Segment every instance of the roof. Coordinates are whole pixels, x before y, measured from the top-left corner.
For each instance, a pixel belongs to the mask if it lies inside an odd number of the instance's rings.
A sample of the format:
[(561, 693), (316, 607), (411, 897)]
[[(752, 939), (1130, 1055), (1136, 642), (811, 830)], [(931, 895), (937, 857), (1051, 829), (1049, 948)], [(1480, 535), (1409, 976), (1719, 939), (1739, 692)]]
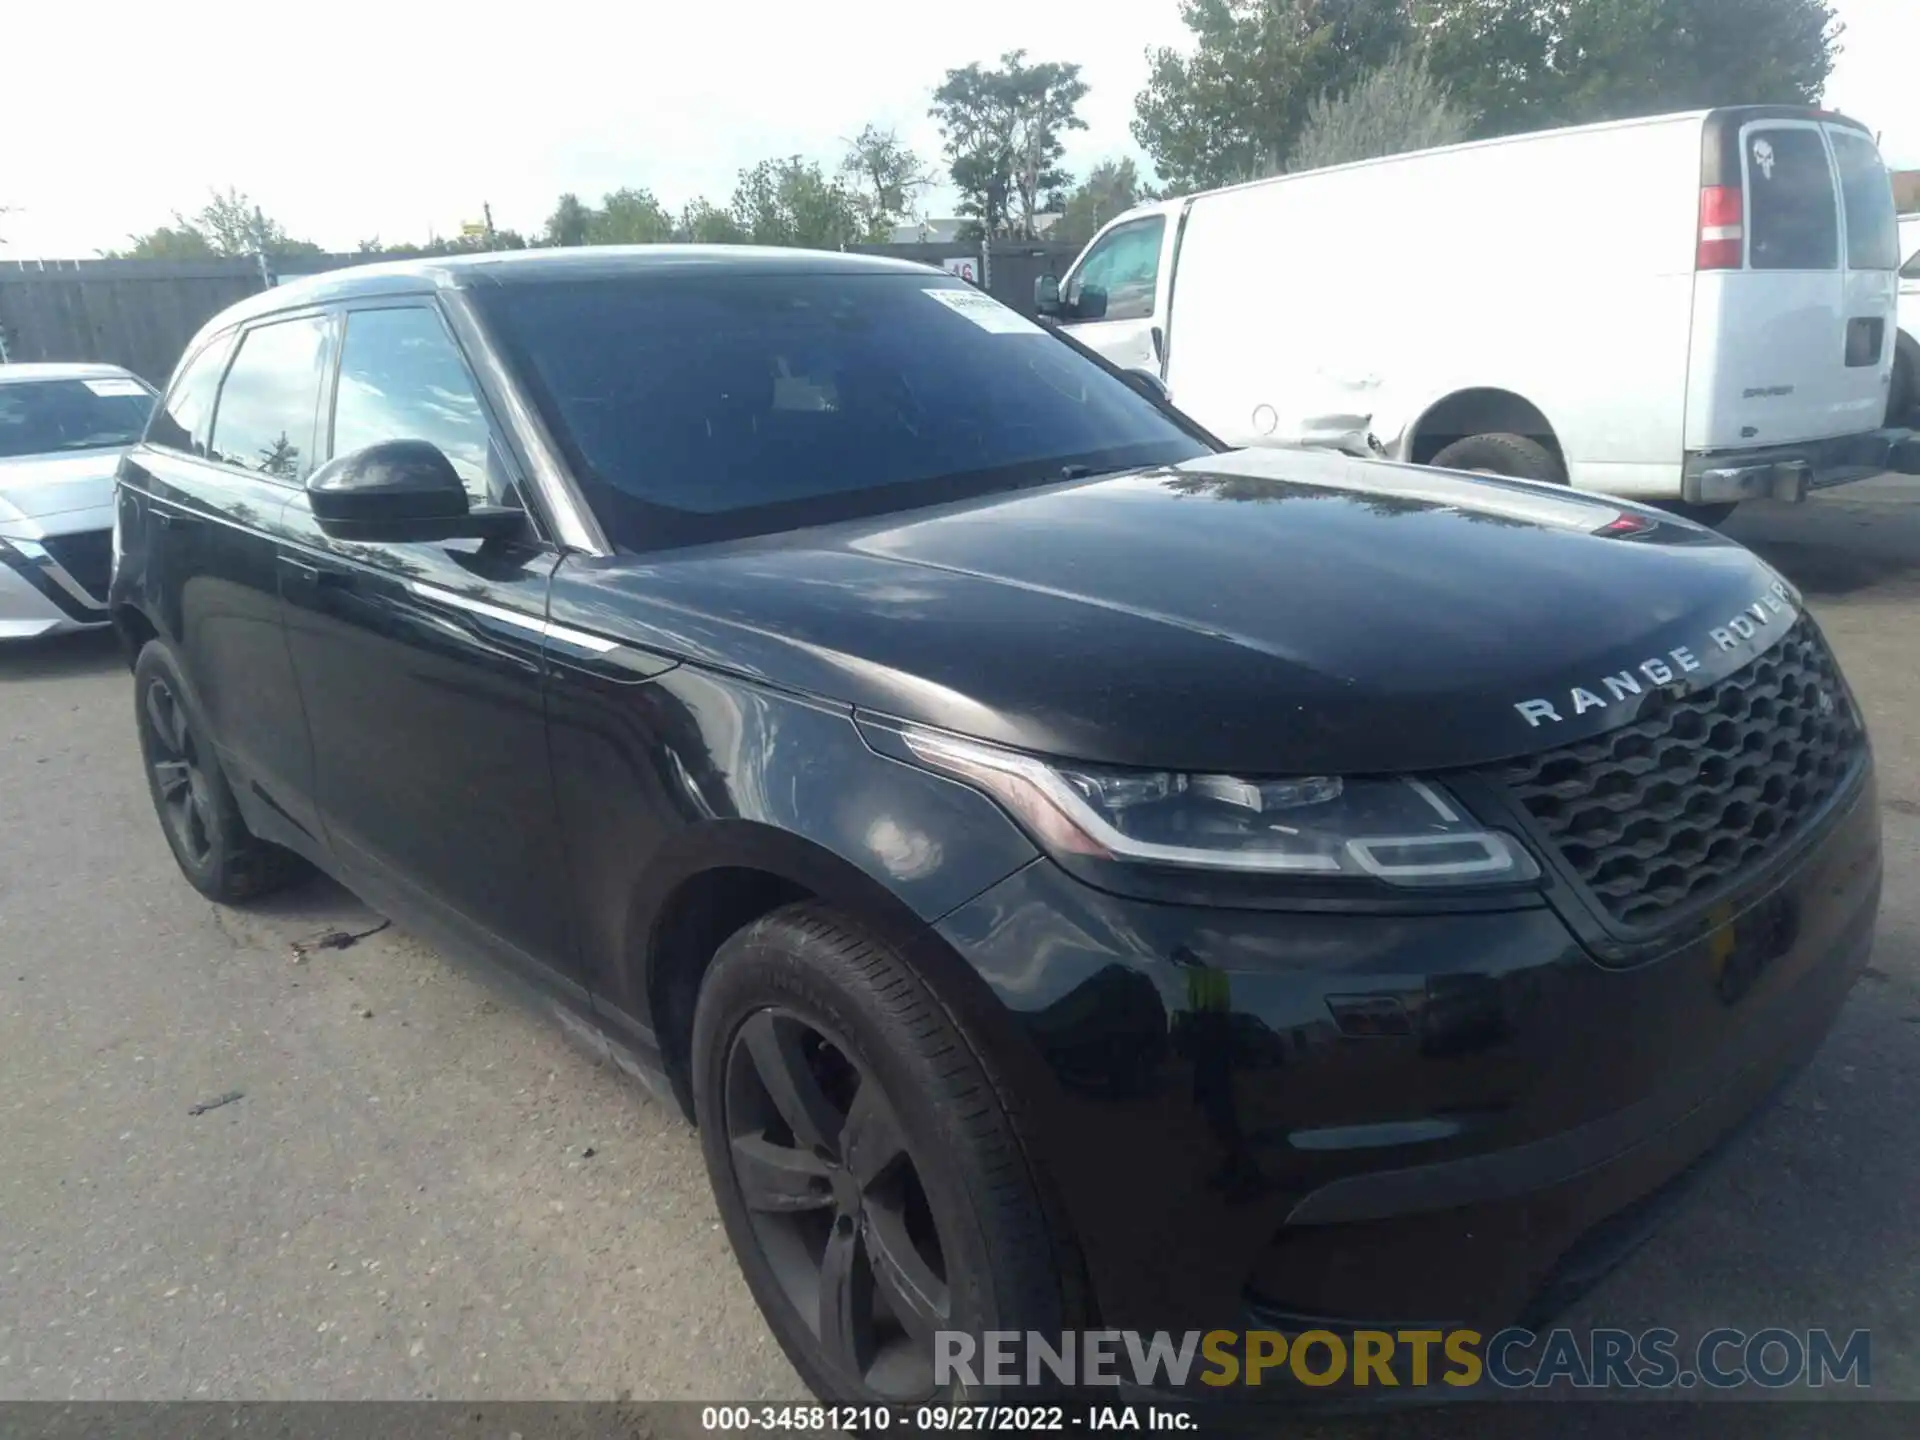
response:
[(21, 362), (0, 365), (0, 384), (48, 381), (109, 378), (140, 378), (123, 368), (112, 364), (88, 363)]
[(664, 244), (538, 249), (413, 258), (347, 267), (295, 278), (236, 303), (207, 323), (202, 335), (260, 315), (296, 307), (370, 296), (419, 293), (436, 289), (669, 274), (765, 274), (880, 273), (925, 274), (927, 267), (921, 263), (833, 251), (819, 251), (767, 246), (679, 245)]

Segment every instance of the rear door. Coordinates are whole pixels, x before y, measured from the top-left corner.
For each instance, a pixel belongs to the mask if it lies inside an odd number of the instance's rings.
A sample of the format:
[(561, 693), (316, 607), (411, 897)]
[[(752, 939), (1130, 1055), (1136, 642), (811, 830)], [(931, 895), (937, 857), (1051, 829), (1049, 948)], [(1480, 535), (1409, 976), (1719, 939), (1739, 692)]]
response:
[[(1871, 140), (1863, 132), (1804, 116), (1726, 112), (1709, 117), (1703, 192), (1725, 197), (1732, 208), (1716, 210), (1712, 232), (1702, 229), (1702, 267), (1696, 275), (1686, 446), (1693, 451), (1758, 448), (1874, 430), (1885, 412), (1893, 296), (1891, 190)], [(1707, 268), (1708, 240), (1744, 237), (1744, 254), (1732, 249), (1728, 268)], [(1730, 130), (1718, 146), (1715, 126)]]

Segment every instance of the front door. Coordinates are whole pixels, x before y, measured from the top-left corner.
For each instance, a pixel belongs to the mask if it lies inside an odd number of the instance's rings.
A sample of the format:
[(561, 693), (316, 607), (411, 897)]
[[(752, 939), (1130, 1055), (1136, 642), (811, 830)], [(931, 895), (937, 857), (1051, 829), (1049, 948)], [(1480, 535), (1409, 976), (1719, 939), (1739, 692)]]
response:
[[(331, 538), (315, 520), (303, 492), (288, 505), (280, 565), (290, 647), (312, 734), (322, 817), (338, 865), (375, 901), (426, 915), (581, 1004), (566, 919), (566, 887), (546, 750), (542, 644), (548, 580), (559, 554), (528, 526), (521, 540), (376, 543)], [(518, 492), (462, 355), (434, 306), (424, 299), (403, 305), (351, 310), (344, 315), (329, 415), (329, 456), (394, 439), (428, 440), (449, 457), (476, 503), (514, 503)]]
[(1157, 293), (1167, 230), (1166, 216), (1156, 214), (1114, 226), (1096, 240), (1069, 275), (1062, 288), (1063, 318), (1074, 337), (1116, 366), (1162, 372), (1164, 317), (1157, 313)]

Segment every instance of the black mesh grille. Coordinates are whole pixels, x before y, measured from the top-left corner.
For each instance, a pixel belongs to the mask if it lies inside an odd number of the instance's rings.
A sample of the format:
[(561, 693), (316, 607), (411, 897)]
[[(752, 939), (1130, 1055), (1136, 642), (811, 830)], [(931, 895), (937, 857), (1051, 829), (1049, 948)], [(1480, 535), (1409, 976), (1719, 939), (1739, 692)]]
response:
[(111, 531), (99, 530), (46, 538), (40, 542), (53, 558), (84, 589), (97, 601), (104, 603), (107, 597), (111, 573)]
[(1865, 746), (1865, 736), (1827, 648), (1811, 623), (1803, 619), (1765, 655), (1714, 686), (1676, 700), (1667, 690), (1649, 695), (1636, 722), (1593, 739), (1517, 761), (1503, 772), (1505, 782), (1576, 873), (1618, 922), (1645, 927), (1669, 911), (1728, 888), (1823, 809)]

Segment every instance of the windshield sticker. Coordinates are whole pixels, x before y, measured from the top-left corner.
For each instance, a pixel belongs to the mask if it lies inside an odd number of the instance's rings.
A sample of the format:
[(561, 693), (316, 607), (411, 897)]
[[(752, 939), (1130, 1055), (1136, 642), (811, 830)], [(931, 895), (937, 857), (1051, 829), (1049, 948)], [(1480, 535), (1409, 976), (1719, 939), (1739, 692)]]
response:
[(130, 379), (92, 379), (83, 382), (88, 390), (96, 396), (105, 398), (122, 397), (143, 397), (148, 392), (137, 382)]
[(1752, 151), (1754, 161), (1762, 173), (1764, 179), (1770, 181), (1772, 177), (1775, 161), (1774, 151), (1769, 141), (1765, 139), (1755, 140)]
[(1045, 334), (1040, 327), (987, 295), (977, 291), (955, 288), (929, 288), (922, 292), (991, 334)]

